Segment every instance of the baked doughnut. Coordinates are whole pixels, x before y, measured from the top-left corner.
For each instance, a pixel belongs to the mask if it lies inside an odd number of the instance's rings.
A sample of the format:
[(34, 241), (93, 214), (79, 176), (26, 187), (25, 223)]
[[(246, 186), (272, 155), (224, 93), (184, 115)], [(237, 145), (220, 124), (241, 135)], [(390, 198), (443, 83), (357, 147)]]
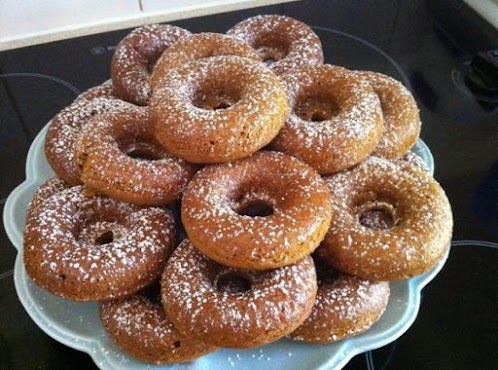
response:
[(319, 65), (323, 63), (323, 54), (321, 42), (318, 37), (309, 26), (299, 21), (292, 18), (280, 15), (261, 15), (249, 18), (235, 25), (226, 33), (240, 39), (252, 46), (275, 73), (279, 74), (293, 69), (297, 67), (308, 65)]
[(143, 361), (155, 364), (168, 364), (191, 361), (203, 355), (216, 351), (216, 347), (185, 336), (176, 330), (164, 311), (160, 303), (143, 295), (139, 294), (132, 297), (104, 302), (100, 306), (100, 317), (104, 327), (115, 343), (126, 351)]
[(28, 218), (24, 238), (24, 261), (27, 273), (36, 284), (59, 296), (79, 301), (103, 300), (122, 297), (135, 293), (158, 279), (173, 248), (174, 238), (174, 223), (172, 217), (165, 211), (159, 208), (141, 208), (103, 197), (85, 197), (82, 186), (75, 186), (53, 195), (45, 200), (42, 207), (36, 207)]
[(382, 109), (384, 121), (384, 132), (373, 154), (391, 159), (402, 156), (408, 152), (415, 143), (420, 134), (421, 124), (418, 107), (414, 98), (408, 89), (404, 87), (402, 83), (388, 76), (379, 73), (367, 71), (356, 72), (368, 80), (379, 97)]
[(178, 198), (195, 172), (194, 166), (171, 156), (154, 139), (151, 126), (148, 119), (148, 111), (143, 108), (130, 108), (115, 114), (106, 114), (93, 118), (83, 129), (76, 143), (76, 160), (81, 169), (81, 179), (89, 191), (105, 195), (118, 200), (140, 205), (161, 205), (166, 204)]
[(96, 98), (91, 100), (85, 99), (79, 99), (64, 109), (53, 118), (48, 129), (45, 140), (45, 154), (48, 161), (55, 173), (62, 179), (70, 185), (76, 185), (81, 183), (80, 177), (82, 173), (76, 164), (75, 157), (75, 144), (82, 127), (84, 127), (90, 118), (96, 115), (108, 112), (117, 112), (136, 107), (133, 105), (117, 99)]
[(42, 205), (45, 200), (58, 193), (68, 188), (68, 185), (62, 180), (56, 177), (52, 177), (45, 181), (35, 192), (30, 202), (27, 207), (26, 218), (29, 218), (36, 209)]
[(169, 70), (200, 59), (214, 56), (227, 55), (234, 55), (251, 59), (257, 62), (261, 61), (260, 56), (247, 44), (233, 37), (216, 33), (202, 33), (195, 34), (183, 40), (178, 42), (165, 51), (158, 60), (151, 75), (151, 87), (153, 91), (160, 82)]
[(228, 268), (209, 259), (195, 249), (187, 238), (173, 253), (163, 273), (161, 282), (162, 300), (163, 305), (174, 326), (183, 334), (220, 347), (246, 348), (262, 345), (276, 340), (288, 334), (298, 327), (310, 313), (314, 302), (317, 288), (316, 274), (312, 258), (308, 256), (295, 264), (277, 269), (259, 272), (250, 270), (240, 270)]
[(350, 170), (326, 178), (332, 197), (332, 219), (329, 230), (323, 242), (323, 255), (330, 265), (343, 272), (373, 281), (383, 281), (405, 279), (426, 272), (446, 255), (451, 239), (453, 222), (450, 205), (442, 188), (428, 173), (405, 161), (394, 161), (372, 156), (359, 165)]
[(168, 72), (163, 81), (154, 92), (150, 107), (150, 117), (155, 126), (155, 135), (159, 142), (171, 153), (190, 162), (197, 163), (215, 163), (232, 161), (250, 155), (270, 142), (277, 134), (284, 122), (287, 114), (287, 101), (283, 86), (275, 75), (261, 64), (242, 57), (232, 56), (216, 56), (189, 63)]
[(321, 174), (331, 174), (353, 166), (364, 160), (375, 148), (382, 134), (383, 122), (381, 106), (378, 98), (371, 86), (363, 78), (344, 68), (327, 65), (296, 68), (293, 72), (280, 76), (286, 86), (291, 112), (281, 131), (271, 144), (271, 148), (297, 157), (316, 169)]
[(85, 100), (90, 101), (94, 99), (98, 98), (119, 99), (116, 95), (112, 84), (112, 80), (108, 80), (103, 83), (94, 87), (90, 88), (79, 95), (75, 100), (76, 101)]
[(280, 267), (294, 263), (312, 252), (323, 239), (330, 222), (330, 196), (324, 181), (312, 168), (292, 157), (276, 152), (263, 151), (245, 159), (226, 165), (209, 166), (199, 171), (187, 188), (182, 201), (182, 220), (189, 238), (196, 247), (210, 258), (224, 265), (239, 268), (260, 270)]
[(314, 259), (318, 280), (318, 286), (317, 297), (312, 312), (302, 325), (289, 335), (291, 339), (314, 343), (329, 343), (338, 341), (364, 332), (379, 320), (387, 305), (390, 293), (389, 282), (371, 282), (357, 277), (339, 273), (324, 263), (317, 255)]
[(126, 36), (118, 45), (113, 56), (111, 67), (111, 75), (115, 93), (120, 98), (126, 101), (139, 105), (147, 105), (149, 101), (151, 93), (150, 84), (150, 73), (156, 61), (167, 48), (190, 35), (190, 32), (181, 28), (169, 25), (161, 24), (144, 25), (136, 29)]

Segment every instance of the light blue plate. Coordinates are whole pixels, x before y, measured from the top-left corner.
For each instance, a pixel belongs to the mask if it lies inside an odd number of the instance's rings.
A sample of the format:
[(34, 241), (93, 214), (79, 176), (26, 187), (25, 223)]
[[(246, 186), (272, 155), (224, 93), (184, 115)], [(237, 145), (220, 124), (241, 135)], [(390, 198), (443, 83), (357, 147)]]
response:
[[(391, 283), (391, 295), (388, 306), (380, 321), (365, 333), (350, 339), (327, 345), (312, 345), (284, 340), (259, 348), (244, 350), (234, 350), (224, 349), (191, 363), (172, 366), (153, 366), (141, 362), (117, 348), (105, 332), (99, 320), (97, 303), (77, 303), (57, 297), (38, 287), (28, 277), (23, 266), (23, 233), (26, 208), (37, 187), (54, 174), (44, 155), (44, 140), (47, 126), (38, 135), (31, 146), (28, 154), (26, 166), (26, 180), (11, 193), (6, 203), (4, 213), (4, 223), (8, 236), (18, 251), (14, 273), (15, 285), (19, 299), (32, 319), (43, 331), (56, 340), (68, 346), (88, 353), (101, 369), (224, 369), (228, 368), (243, 369), (253, 369), (257, 367), (291, 370), (296, 369), (334, 369), (343, 367), (351, 358), (357, 354), (383, 346), (397, 339), (411, 326), (417, 315), (420, 304), (420, 291), (441, 269), (446, 261), (440, 262), (434, 269), (423, 275), (404, 281)], [(419, 139), (413, 151), (421, 157), (433, 173), (434, 167), (433, 158), (428, 147)]]

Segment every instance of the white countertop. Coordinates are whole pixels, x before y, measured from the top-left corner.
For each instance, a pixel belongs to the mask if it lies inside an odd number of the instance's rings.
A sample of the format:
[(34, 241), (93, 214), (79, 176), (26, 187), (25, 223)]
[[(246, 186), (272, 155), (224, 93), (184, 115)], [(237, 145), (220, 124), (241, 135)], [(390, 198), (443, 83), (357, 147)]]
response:
[(0, 51), (76, 37), (138, 26), (145, 24), (171, 21), (200, 16), (274, 4), (288, 2), (297, 0), (125, 0), (85, 0), (77, 1), (45, 0), (0, 0)]

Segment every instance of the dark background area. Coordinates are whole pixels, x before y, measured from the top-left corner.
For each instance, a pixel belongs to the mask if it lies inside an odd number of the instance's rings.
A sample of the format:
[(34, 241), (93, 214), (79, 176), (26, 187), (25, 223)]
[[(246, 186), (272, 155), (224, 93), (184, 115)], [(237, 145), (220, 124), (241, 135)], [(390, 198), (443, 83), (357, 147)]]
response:
[[(313, 0), (172, 22), (193, 32), (209, 31), (223, 32), (239, 21), (256, 14), (274, 13), (292, 16), (314, 27), (323, 42), (326, 62), (351, 68), (376, 70), (400, 79), (411, 88), (419, 104), (423, 125), (422, 137), (431, 149), (436, 161), (435, 176), (445, 189), (452, 204), (455, 219), (454, 244), (446, 267), (424, 291), (419, 316), (408, 332), (395, 342), (370, 353), (358, 355), (348, 365), (346, 369), (498, 369), (498, 352), (495, 345), (498, 329), (496, 310), (498, 306), (497, 274), (498, 270), (498, 96), (472, 91), (465, 78), (477, 53), (498, 49), (498, 31), (494, 29), (461, 1), (451, 0), (419, 1), (400, 0), (396, 1), (337, 1)], [(0, 53), (0, 206), (2, 210), (7, 196), (24, 178), (24, 165), (29, 145), (40, 130), (57, 112), (73, 100), (77, 93), (108, 79), (110, 60), (115, 46), (130, 30), (123, 30), (4, 52)], [(43, 333), (27, 316), (17, 298), (12, 279), (15, 250), (1, 228), (0, 233), (0, 369), (91, 369), (95, 367), (89, 356), (58, 343)]]

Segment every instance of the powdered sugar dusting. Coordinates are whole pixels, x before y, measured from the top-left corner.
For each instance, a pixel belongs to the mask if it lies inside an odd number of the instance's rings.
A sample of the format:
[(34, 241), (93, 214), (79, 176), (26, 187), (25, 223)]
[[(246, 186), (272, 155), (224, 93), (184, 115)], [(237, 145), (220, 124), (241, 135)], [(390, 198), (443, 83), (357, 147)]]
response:
[(56, 177), (52, 177), (40, 186), (35, 193), (28, 206), (27, 213), (27, 217), (29, 218), (36, 208), (42, 206), (43, 202), (50, 197), (54, 195), (67, 188), (68, 186), (64, 181)]
[[(168, 255), (172, 250), (174, 235), (172, 217), (159, 208), (143, 209), (102, 197), (86, 198), (80, 185), (55, 194), (43, 203), (43, 208), (37, 208), (27, 222), (25, 237), (25, 262), (28, 272), (35, 282), (56, 294), (78, 300), (92, 300), (113, 298), (133, 293), (149, 283), (160, 274)], [(100, 245), (89, 239), (104, 229), (113, 230), (115, 238), (109, 243)]]
[[(353, 73), (343, 68), (326, 65), (325, 66), (301, 68), (293, 72), (282, 76), (288, 95), (291, 112), (284, 126), (271, 145), (275, 149), (296, 156), (309, 164), (323, 174), (334, 173), (359, 163), (373, 150), (380, 137), (382, 130), (382, 114), (379, 99), (367, 82), (355, 77)], [(299, 100), (313, 97), (317, 93), (322, 95), (321, 99), (330, 100), (330, 105), (337, 104), (338, 112), (330, 118), (317, 122), (301, 118), (295, 111), (296, 105)]]
[[(283, 87), (274, 74), (249, 59), (235, 56), (217, 56), (192, 62), (170, 71), (160, 86), (155, 90), (151, 103), (151, 120), (155, 125), (155, 133), (158, 140), (170, 152), (189, 161), (197, 163), (208, 163), (225, 162), (247, 156), (267, 144), (277, 133), (284, 122), (287, 111), (287, 101)], [(230, 107), (223, 109), (202, 109), (193, 104), (198, 100), (202, 101), (217, 94), (229, 101)]]
[(89, 101), (96, 98), (100, 98), (117, 99), (111, 80), (108, 80), (100, 85), (91, 88), (87, 90), (78, 96), (75, 101), (85, 100)]
[(102, 323), (117, 344), (145, 361), (157, 364), (178, 362), (191, 360), (215, 350), (214, 346), (202, 343), (186, 337), (176, 330), (166, 315), (161, 305), (153, 303), (141, 294), (129, 298), (103, 303), (100, 310)]
[(168, 76), (167, 72), (174, 68), (181, 66), (190, 62), (205, 58), (224, 55), (234, 55), (247, 58), (257, 62), (262, 61), (259, 56), (250, 46), (238, 39), (232, 36), (215, 33), (210, 33), (206, 32), (192, 35), (185, 39), (178, 42), (169, 48), (161, 55), (154, 68), (151, 78), (151, 83), (153, 91)]
[(373, 87), (380, 100), (382, 108), (384, 121), (384, 131), (380, 141), (375, 150), (375, 154), (389, 158), (394, 158), (406, 154), (415, 143), (420, 133), (421, 125), (418, 108), (415, 100), (409, 90), (398, 81), (392, 78), (382, 74), (373, 72), (362, 71), (357, 73), (368, 80)]
[[(183, 199), (182, 216), (186, 230), (193, 243), (214, 259), (231, 266), (249, 266), (260, 269), (281, 266), (292, 262), (311, 252), (321, 241), (329, 223), (330, 212), (328, 191), (322, 180), (314, 170), (294, 158), (275, 152), (262, 152), (246, 159), (226, 165), (212, 166), (201, 171), (189, 185)], [(239, 215), (235, 212), (237, 200), (252, 194), (260, 200), (265, 200), (274, 206), (273, 214), (267, 217), (252, 217)], [(216, 248), (209, 247), (216, 244)]]
[(318, 291), (316, 300), (311, 314), (299, 328), (290, 335), (290, 339), (312, 342), (326, 343), (333, 342), (362, 333), (371, 327), (381, 316), (387, 305), (390, 291), (388, 282), (372, 282), (353, 276), (338, 274), (315, 255), (315, 263), (323, 265), (318, 273)]
[(226, 268), (211, 261), (195, 250), (190, 241), (185, 240), (174, 252), (163, 275), (162, 283), (163, 303), (174, 324), (185, 332), (195, 337), (208, 339), (212, 342), (236, 347), (261, 344), (277, 339), (293, 329), (307, 313), (316, 291), (316, 277), (314, 267), (310, 256), (295, 264), (278, 269), (259, 272), (244, 270), (230, 270), (237, 272), (251, 280), (251, 289), (245, 292), (235, 294), (218, 291), (214, 285), (211, 275), (227, 272)]
[(81, 130), (91, 118), (97, 115), (105, 113), (119, 113), (135, 107), (133, 105), (116, 99), (110, 99), (101, 97), (91, 100), (85, 99), (77, 100), (69, 106), (64, 109), (54, 117), (48, 129), (45, 144), (45, 152), (48, 160), (51, 166), (60, 178), (72, 185), (79, 184), (81, 172), (75, 161), (75, 144)]
[(115, 51), (112, 62), (111, 69), (112, 79), (116, 94), (124, 100), (140, 105), (147, 105), (151, 95), (150, 80), (150, 71), (157, 60), (163, 51), (175, 43), (187, 37), (190, 32), (176, 26), (157, 24), (140, 27), (134, 30), (121, 41)]
[[(97, 116), (84, 128), (76, 144), (77, 162), (83, 168), (82, 181), (94, 190), (122, 200), (137, 204), (155, 205), (166, 204), (176, 199), (183, 191), (195, 170), (193, 166), (180, 159), (174, 157), (167, 153), (155, 140), (152, 133), (152, 129), (146, 109), (130, 108), (117, 114), (110, 114)], [(126, 154), (137, 148), (155, 155), (152, 159), (133, 158)]]
[(303, 23), (292, 18), (280, 15), (259, 15), (247, 19), (237, 24), (226, 33), (232, 35), (251, 45), (264, 59), (269, 58), (276, 60), (269, 67), (278, 74), (290, 71), (298, 67), (306, 65), (318, 65), (323, 63), (323, 55), (322, 46), (320, 40), (310, 27)]
[[(116, 308), (110, 317), (103, 318), (103, 320), (115, 322), (118, 330), (133, 333), (138, 333), (147, 329), (153, 332), (151, 337), (143, 337), (144, 342), (143, 345), (147, 346), (147, 341), (165, 337), (174, 333), (180, 335), (171, 324), (167, 320), (162, 310), (155, 310), (153, 304), (140, 296), (135, 296), (130, 299), (127, 299), (120, 302), (118, 301), (103, 304), (107, 306), (114, 305)], [(149, 321), (156, 321), (159, 325), (152, 326)]]
[[(444, 255), (450, 242), (453, 224), (449, 202), (439, 184), (427, 173), (404, 161), (391, 161), (377, 157), (370, 157), (353, 169), (326, 178), (332, 197), (333, 216), (329, 231), (324, 241), (325, 249), (329, 262), (339, 270), (373, 280), (396, 280), (410, 277), (427, 271)], [(360, 225), (358, 211), (362, 205), (374, 201), (384, 202), (393, 206), (395, 227), (385, 230), (368, 228)]]

